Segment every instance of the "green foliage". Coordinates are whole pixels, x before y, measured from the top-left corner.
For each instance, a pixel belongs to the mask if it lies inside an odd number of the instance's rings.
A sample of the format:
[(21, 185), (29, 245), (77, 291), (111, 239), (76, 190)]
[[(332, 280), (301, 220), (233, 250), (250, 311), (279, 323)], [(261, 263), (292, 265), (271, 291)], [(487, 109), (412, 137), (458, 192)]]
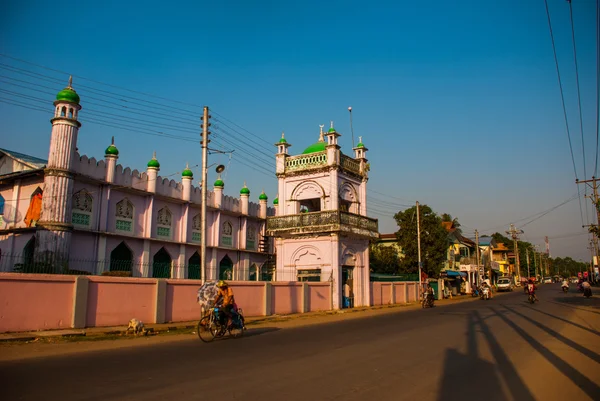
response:
[(457, 218), (453, 218), (450, 214), (444, 212), (441, 216), (442, 221), (445, 222), (451, 222), (452, 226), (459, 235), (462, 235), (462, 231), (461, 226)]
[(400, 265), (397, 251), (395, 247), (382, 245), (383, 244), (370, 243), (369, 263), (371, 272), (387, 274), (395, 274), (399, 272)]
[(513, 251), (513, 240), (502, 235), (502, 234), (495, 232), (492, 236), (496, 243), (504, 243), (507, 247), (509, 250)]
[(550, 258), (551, 271), (552, 275), (559, 274), (564, 277), (577, 276), (577, 273), (581, 271), (589, 271), (589, 265), (585, 263), (576, 261), (569, 257), (562, 258), (558, 257), (556, 258)]
[[(447, 244), (448, 232), (441, 226), (442, 220), (428, 205), (420, 205), (420, 212), (421, 238), (421, 252), (423, 267), (423, 271), (431, 277), (438, 277), (446, 259), (448, 243)], [(407, 273), (413, 273), (418, 272), (418, 258), (417, 225), (416, 206), (397, 213), (394, 217), (400, 229), (396, 234), (398, 238), (398, 244), (401, 248), (404, 256), (400, 261), (400, 271)]]

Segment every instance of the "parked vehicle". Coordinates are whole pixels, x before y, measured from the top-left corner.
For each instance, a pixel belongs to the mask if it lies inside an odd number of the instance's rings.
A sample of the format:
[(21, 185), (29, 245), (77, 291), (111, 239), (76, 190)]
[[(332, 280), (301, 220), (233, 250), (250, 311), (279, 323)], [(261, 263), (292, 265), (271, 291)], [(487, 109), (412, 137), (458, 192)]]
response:
[(197, 328), (197, 332), (200, 339), (204, 342), (211, 342), (215, 338), (222, 337), (228, 332), (233, 338), (241, 337), (246, 329), (244, 323), (245, 319), (241, 308), (238, 308), (237, 311), (232, 311), (232, 324), (228, 329), (227, 325), (227, 319), (224, 315), (224, 324), (221, 323), (221, 319), (219, 307), (212, 307), (199, 322)]
[(513, 291), (514, 287), (514, 286), (510, 279), (508, 278), (500, 278), (497, 282), (497, 291)]

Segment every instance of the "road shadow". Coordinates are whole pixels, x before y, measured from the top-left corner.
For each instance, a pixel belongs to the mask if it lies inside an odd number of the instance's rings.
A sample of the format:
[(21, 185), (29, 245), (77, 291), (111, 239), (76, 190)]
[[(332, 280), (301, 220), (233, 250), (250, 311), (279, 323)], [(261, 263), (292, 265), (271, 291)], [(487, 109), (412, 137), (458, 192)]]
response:
[[(497, 372), (501, 374), (506, 382), (508, 390), (511, 394), (512, 398), (526, 401), (535, 400), (523, 381), (518, 375), (515, 369), (489, 328), (477, 311), (473, 311), (468, 315), (466, 336), (467, 346), (467, 355), (462, 353), (455, 349), (448, 349), (445, 355), (442, 376), (439, 389), (438, 401), (463, 400), (468, 397), (460, 383), (470, 375), (476, 376), (478, 380), (469, 380), (468, 394), (475, 395), (485, 394), (485, 399), (503, 401), (507, 399), (503, 391)], [(489, 362), (479, 357), (475, 326), (479, 326), (480, 331), (486, 338), (496, 363)]]
[[(585, 330), (593, 334), (600, 336), (600, 332), (588, 327), (579, 324), (571, 321), (567, 319), (542, 311), (536, 308), (527, 308), (527, 310), (536, 312), (545, 315), (563, 322), (574, 326), (583, 330)], [(517, 307), (525, 307), (521, 305), (517, 305)], [(505, 306), (504, 304), (501, 305)]]
[(589, 349), (580, 345), (574, 341), (562, 335), (554, 330), (543, 324), (505, 305), (501, 305), (505, 308), (512, 313), (516, 314), (535, 326), (549, 334), (558, 340), (583, 354), (598, 363), (600, 363), (600, 355)]
[(223, 337), (217, 339), (221, 341), (228, 340), (238, 340), (249, 337), (253, 337), (281, 330), (280, 328), (274, 327), (261, 327), (259, 328), (250, 328), (245, 331), (242, 337), (238, 338), (234, 337), (230, 335), (226, 335)]
[[(502, 313), (501, 313), (493, 307), (489, 307), (491, 311), (509, 326), (518, 334), (535, 350), (551, 364), (568, 378), (589, 396), (593, 399), (598, 399), (600, 392), (600, 387), (547, 348), (538, 341), (517, 324)], [(515, 399), (522, 399), (524, 398), (518, 397)]]
[[(555, 298), (551, 301), (547, 301), (553, 303), (563, 306), (570, 307), (586, 311), (592, 313), (600, 314), (600, 298), (597, 296), (593, 296), (589, 298), (584, 297), (582, 294), (578, 294), (578, 296), (565, 297), (561, 297)], [(590, 310), (585, 308), (591, 308), (597, 310)]]

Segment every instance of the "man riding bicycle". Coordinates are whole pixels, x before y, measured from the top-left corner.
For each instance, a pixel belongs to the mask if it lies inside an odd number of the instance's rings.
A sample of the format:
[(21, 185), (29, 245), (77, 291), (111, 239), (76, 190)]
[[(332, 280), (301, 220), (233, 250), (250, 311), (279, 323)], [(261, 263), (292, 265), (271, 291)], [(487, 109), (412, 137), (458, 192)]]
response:
[(227, 327), (231, 326), (232, 322), (232, 313), (234, 305), (234, 296), (233, 291), (224, 280), (220, 280), (217, 285), (219, 290), (215, 298), (214, 305), (219, 308), (220, 316), (221, 324), (223, 324), (223, 316), (227, 316), (228, 320), (227, 323)]

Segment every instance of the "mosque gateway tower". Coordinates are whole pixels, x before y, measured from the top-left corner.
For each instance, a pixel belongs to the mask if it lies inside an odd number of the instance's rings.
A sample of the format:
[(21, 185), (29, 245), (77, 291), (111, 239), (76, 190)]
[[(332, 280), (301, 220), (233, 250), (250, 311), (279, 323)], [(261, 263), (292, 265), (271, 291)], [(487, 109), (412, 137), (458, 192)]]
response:
[(378, 220), (367, 217), (366, 189), (369, 167), (366, 157), (367, 149), (360, 139), (354, 150), (354, 157), (343, 155), (337, 141), (341, 135), (334, 129), (332, 121), (330, 130), (324, 133), (322, 125), (318, 142), (306, 148), (302, 154), (293, 157), (288, 154), (289, 145), (283, 134), (276, 146), (276, 172), (278, 179), (278, 197), (273, 201), (277, 215), (267, 218), (267, 235), (275, 238), (276, 256), (276, 281), (328, 281), (332, 283), (334, 309), (356, 306), (366, 306), (370, 304), (369, 263), (369, 240), (378, 237)]

